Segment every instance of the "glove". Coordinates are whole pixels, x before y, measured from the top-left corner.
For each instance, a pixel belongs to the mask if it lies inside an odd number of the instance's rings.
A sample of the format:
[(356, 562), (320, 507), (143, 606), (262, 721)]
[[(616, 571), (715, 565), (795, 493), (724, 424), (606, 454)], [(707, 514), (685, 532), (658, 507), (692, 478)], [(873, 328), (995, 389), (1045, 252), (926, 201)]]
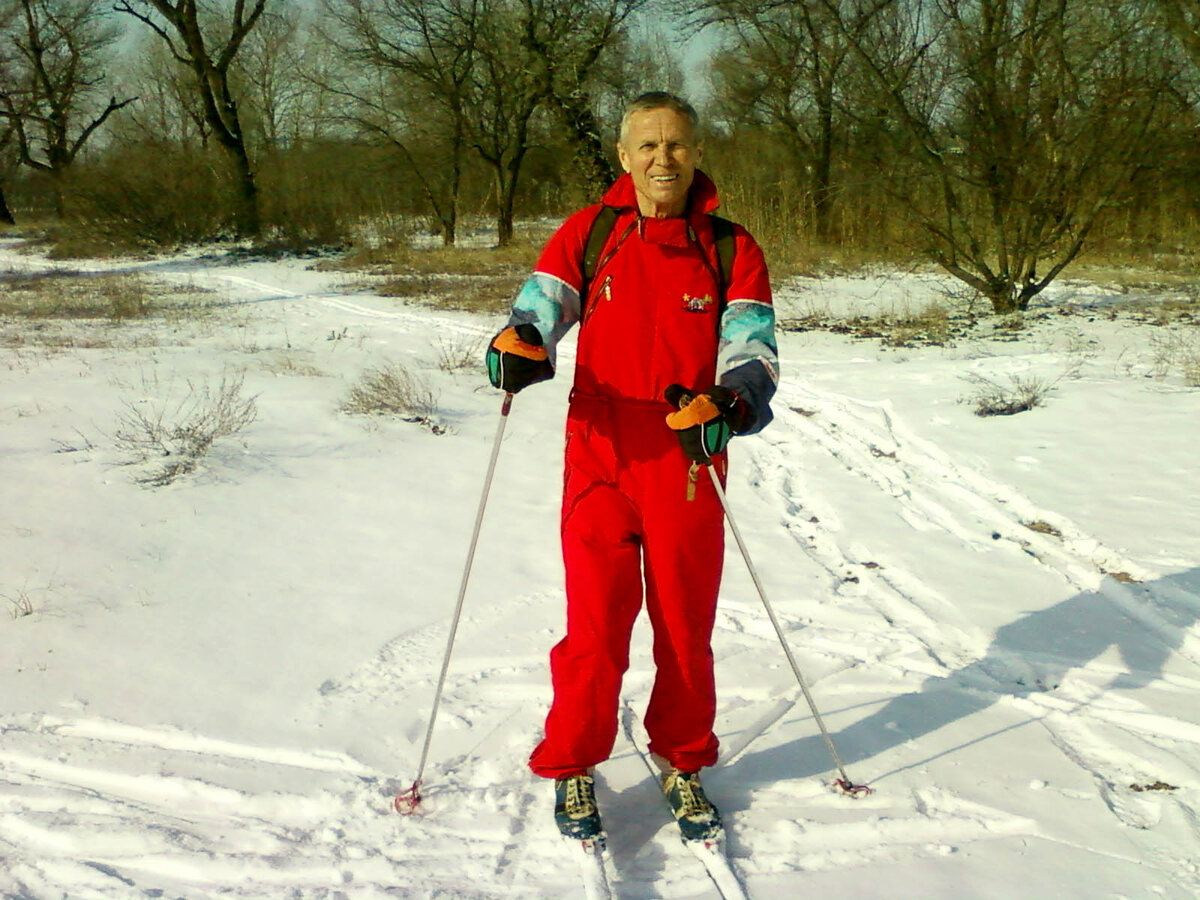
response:
[(721, 386), (715, 386), (696, 394), (675, 383), (666, 389), (665, 395), (668, 402), (678, 410), (666, 416), (667, 425), (675, 431), (684, 452), (694, 463), (709, 464), (712, 457), (725, 449), (732, 435), (745, 416), (744, 404), (734, 392)]
[(540, 334), (535, 326), (529, 323), (507, 327), (493, 339), (486, 352), (486, 364), (491, 385), (507, 392), (516, 393), (527, 386), (553, 378), (554, 372)]

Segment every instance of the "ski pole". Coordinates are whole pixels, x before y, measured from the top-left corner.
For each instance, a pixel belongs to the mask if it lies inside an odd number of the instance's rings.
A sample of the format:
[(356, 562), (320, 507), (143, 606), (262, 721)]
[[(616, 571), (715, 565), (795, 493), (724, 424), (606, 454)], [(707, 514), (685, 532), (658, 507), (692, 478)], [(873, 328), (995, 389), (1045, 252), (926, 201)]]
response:
[(506, 392), (504, 397), (481, 497), (479, 504), (455, 607), (452, 618), (442, 665), (436, 688), (416, 777), (410, 788), (398, 794), (394, 801), (394, 807), (399, 814), (408, 815), (415, 813), (421, 802), (420, 787), (430, 748), (434, 727), (449, 666), (477, 544), (504, 431), (514, 396), (513, 392)]
[(856, 784), (850, 780), (831, 737), (786, 639), (783, 630), (767, 597), (757, 572), (738, 529), (714, 466), (708, 465), (707, 469), (731, 530), (765, 610), (781, 644), (788, 661), (823, 737), (825, 743), (840, 777), (834, 783), (837, 788), (849, 796), (856, 798), (872, 793), (872, 789), (864, 784)]

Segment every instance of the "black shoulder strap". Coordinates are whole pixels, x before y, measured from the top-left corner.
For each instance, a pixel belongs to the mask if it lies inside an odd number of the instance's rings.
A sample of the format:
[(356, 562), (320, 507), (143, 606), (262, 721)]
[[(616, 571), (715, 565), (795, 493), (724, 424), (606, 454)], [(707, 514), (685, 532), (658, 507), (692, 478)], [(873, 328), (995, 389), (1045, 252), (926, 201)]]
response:
[(735, 254), (735, 242), (734, 223), (727, 219), (710, 214), (715, 246), (717, 254), (718, 271), (723, 305), (724, 301), (724, 292), (731, 280), (733, 263)]
[[(585, 246), (582, 267), (581, 302), (585, 303), (591, 283), (596, 273), (604, 247), (615, 226), (619, 213), (616, 207), (602, 205), (590, 227)], [(724, 305), (726, 287), (730, 283), (736, 247), (735, 240), (734, 223), (727, 219), (710, 214), (717, 257), (719, 288), (721, 293), (720, 304)]]
[(618, 214), (617, 208), (606, 205), (602, 205), (591, 225), (585, 246), (582, 269), (582, 281), (580, 295), (582, 302), (586, 299), (591, 282), (595, 275), (604, 246), (615, 225)]

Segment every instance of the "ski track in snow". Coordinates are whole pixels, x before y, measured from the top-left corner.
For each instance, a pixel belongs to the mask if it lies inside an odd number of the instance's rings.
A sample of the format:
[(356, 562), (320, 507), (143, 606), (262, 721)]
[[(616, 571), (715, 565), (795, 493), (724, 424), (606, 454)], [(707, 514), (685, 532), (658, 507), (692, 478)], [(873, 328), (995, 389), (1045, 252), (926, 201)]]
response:
[[(407, 819), (390, 814), (390, 799), (404, 783), (341, 752), (249, 746), (180, 731), (85, 718), (34, 716), (0, 718), (0, 853), (7, 861), (0, 883), (4, 898), (58, 897), (68, 884), (70, 899), (154, 897), (290, 897), (350, 900), (400, 896), (474, 898), (568, 896), (579, 888), (573, 864), (557, 843), (546, 790), (523, 766), (541, 720), (546, 647), (523, 654), (504, 647), (488, 657), (488, 639), (508, 620), (558, 614), (562, 597), (551, 591), (468, 611), (457, 639), (470, 664), (452, 667), (438, 728), (425, 813)], [(1103, 578), (1113, 572), (1141, 582), (1153, 576), (1055, 511), (967, 466), (908, 429), (890, 406), (785, 381), (776, 399), (777, 421), (763, 436), (742, 442), (735, 476), (750, 482), (757, 500), (772, 506), (805, 556), (828, 575), (831, 595), (784, 620), (806, 662), (816, 666), (815, 692), (866, 666), (959, 680), (963, 692), (1030, 716), (1067, 761), (1091, 778), (1097, 796), (1134, 835), (1138, 848), (1182, 889), (1200, 895), (1196, 864), (1157, 849), (1152, 831), (1168, 819), (1200, 835), (1200, 812), (1188, 791), (1134, 793), (1128, 786), (1165, 778), (1195, 785), (1200, 774), (1176, 749), (1200, 743), (1200, 726), (1155, 713), (1102, 687), (1109, 675), (1098, 660), (1046, 691), (1012, 691), (1004, 656), (987, 657), (990, 636), (938, 589), (880, 548), (846, 540), (835, 504), (794, 463), (809, 454), (825, 454), (920, 533), (937, 531), (970, 548), (993, 550), (998, 538), (1078, 592), (1097, 592), (1162, 641), (1167, 653), (1191, 665), (1189, 673), (1158, 673), (1164, 684), (1185, 692), (1200, 688), (1200, 639), (1171, 620), (1170, 607), (1200, 607), (1199, 599), (1167, 584), (1153, 591)], [(753, 790), (748, 808), (727, 815), (731, 863), (753, 892), (754, 878), (888, 862), (1002, 837), (1047, 837), (1034, 820), (966, 799), (932, 781), (911, 791), (883, 789), (831, 823), (821, 815), (843, 802), (812, 778)], [(445, 640), (444, 623), (394, 636), (351, 672), (331, 673), (316, 703), (332, 715), (350, 715), (360, 705), (394, 705), (405, 730), (394, 738), (399, 768), (415, 764)], [(666, 813), (634, 826), (615, 852), (614, 897), (712, 897), (673, 836)], [(335, 290), (301, 294), (245, 276), (183, 264), (160, 275), (223, 285), (237, 297), (313, 304), (366, 320), (485, 337), (487, 324), (348, 297)], [(737, 780), (737, 762), (759, 751), (764, 735), (812, 730), (797, 691), (783, 680), (723, 698), (722, 720), (739, 724), (723, 740), (722, 759), (710, 782), (717, 794)], [(724, 654), (776, 653), (775, 638), (756, 605), (723, 602), (717, 622)], [(629, 767), (631, 735), (619, 739), (607, 790), (646, 794), (645, 773)], [(754, 830), (755, 805), (790, 810), (768, 830)], [(631, 671), (625, 695), (645, 696), (646, 674)], [(1052, 525), (1062, 538), (1036, 533), (1025, 526), (1034, 520)], [(254, 788), (261, 782), (288, 788), (265, 793)]]
[[(851, 553), (842, 548), (837, 513), (806, 485), (803, 474), (782, 461), (797, 458), (797, 447), (815, 445), (900, 508), (914, 531), (942, 530), (968, 546), (986, 547), (997, 539), (1017, 544), (1032, 564), (1048, 568), (1075, 590), (1096, 592), (1162, 641), (1166, 652), (1191, 663), (1189, 676), (1161, 674), (1163, 680), (1191, 693), (1200, 688), (1200, 638), (1170, 621), (1170, 604), (1194, 609), (1200, 599), (1169, 585), (1139, 593), (1137, 583), (1153, 576), (1052, 509), (1041, 508), (1017, 491), (956, 462), (939, 448), (908, 431), (887, 402), (867, 402), (807, 386), (783, 384), (777, 396), (778, 420), (752, 449), (752, 483), (773, 496), (789, 533), (832, 578), (834, 596), (866, 602), (896, 632), (896, 647), (877, 650), (875, 663), (904, 652), (914, 640), (944, 674), (973, 667), (986, 649), (986, 637), (966, 623), (959, 609), (918, 576), (888, 560), (887, 549), (853, 545)], [(1098, 794), (1120, 822), (1142, 831), (1154, 828), (1169, 811), (1197, 829), (1200, 809), (1187, 795), (1131, 790), (1131, 786), (1154, 783), (1166, 770), (1182, 783), (1196, 783), (1200, 771), (1171, 751), (1175, 744), (1200, 745), (1200, 726), (1153, 714), (1133, 700), (1089, 688), (1064, 684), (1057, 690), (1016, 697), (997, 683), (1001, 701), (1032, 713), (1064, 756), (1094, 780)], [(742, 737), (727, 762), (740, 757), (754, 740), (792, 708), (787, 702), (771, 708)], [(1195, 861), (1161, 858), (1157, 862), (1189, 891), (1200, 893)], [(979, 818), (957, 829), (949, 829), (931, 840), (965, 841)], [(1060, 540), (1027, 529), (1030, 522), (1049, 523), (1061, 534)], [(1140, 842), (1148, 858), (1163, 857), (1151, 838)], [(847, 645), (846, 656), (851, 660), (865, 656), (863, 646)], [(1001, 672), (987, 671), (982, 682), (1012, 675), (1002, 663)], [(1134, 585), (1104, 578), (1109, 572), (1129, 575)], [(821, 635), (822, 650), (836, 653), (827, 633)], [(1026, 823), (1016, 831), (1038, 832)], [(913, 835), (911, 821), (902, 833)]]

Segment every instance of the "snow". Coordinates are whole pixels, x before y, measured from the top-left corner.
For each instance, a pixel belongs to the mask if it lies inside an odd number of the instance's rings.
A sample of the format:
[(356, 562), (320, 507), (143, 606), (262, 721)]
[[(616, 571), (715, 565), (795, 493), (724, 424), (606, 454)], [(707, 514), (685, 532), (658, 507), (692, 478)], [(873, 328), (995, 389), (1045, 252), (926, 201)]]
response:
[[(557, 529), (562, 425), (574, 354), (570, 339), (560, 354), (560, 377), (519, 395), (508, 419), (424, 782), (422, 814), (397, 817), (390, 800), (413, 781), (501, 404), (480, 371), (439, 365), (445, 352), (478, 349), (499, 321), (378, 297), (353, 278), (295, 259), (268, 261), (203, 254), (65, 265), (28, 254), (11, 241), (0, 246), (0, 272), (140, 270), (160, 282), (206, 291), (206, 314), (55, 324), (75, 345), (0, 344), (0, 896), (11, 898), (538, 898), (583, 896), (579, 869), (553, 828), (550, 788), (524, 769), (549, 698), (546, 656), (563, 625)], [(723, 756), (705, 782), (728, 822), (730, 864), (755, 900), (801, 896), (906, 900), (981, 898), (1192, 898), (1200, 895), (1200, 467), (1200, 392), (1154, 364), (1154, 339), (1166, 328), (1106, 314), (1130, 299), (1098, 285), (1060, 285), (1016, 340), (982, 329), (945, 347), (894, 348), (819, 331), (781, 333), (783, 373), (773, 426), (733, 445), (729, 500), (764, 586), (852, 778), (876, 789), (857, 801), (831, 790), (834, 767), (732, 539), (715, 640)], [(623, 899), (717, 897), (716, 889), (682, 845), (633, 742), (652, 678), (647, 628), (638, 627), (616, 749), (598, 777), (613, 892)], [(240, 374), (259, 411), (251, 427), (216, 443), (195, 472), (163, 488), (146, 488), (114, 438), (123, 411), (173, 408), (190, 388)], [(781, 317), (911, 311), (943, 298), (944, 281), (927, 273), (889, 273), (788, 282), (777, 299)], [(391, 362), (419, 373), (436, 391), (442, 435), (418, 424), (342, 413), (338, 406), (364, 370)], [(1000, 381), (1014, 372), (1058, 380), (1043, 406), (1011, 417), (977, 418), (966, 402), (972, 373)]]

